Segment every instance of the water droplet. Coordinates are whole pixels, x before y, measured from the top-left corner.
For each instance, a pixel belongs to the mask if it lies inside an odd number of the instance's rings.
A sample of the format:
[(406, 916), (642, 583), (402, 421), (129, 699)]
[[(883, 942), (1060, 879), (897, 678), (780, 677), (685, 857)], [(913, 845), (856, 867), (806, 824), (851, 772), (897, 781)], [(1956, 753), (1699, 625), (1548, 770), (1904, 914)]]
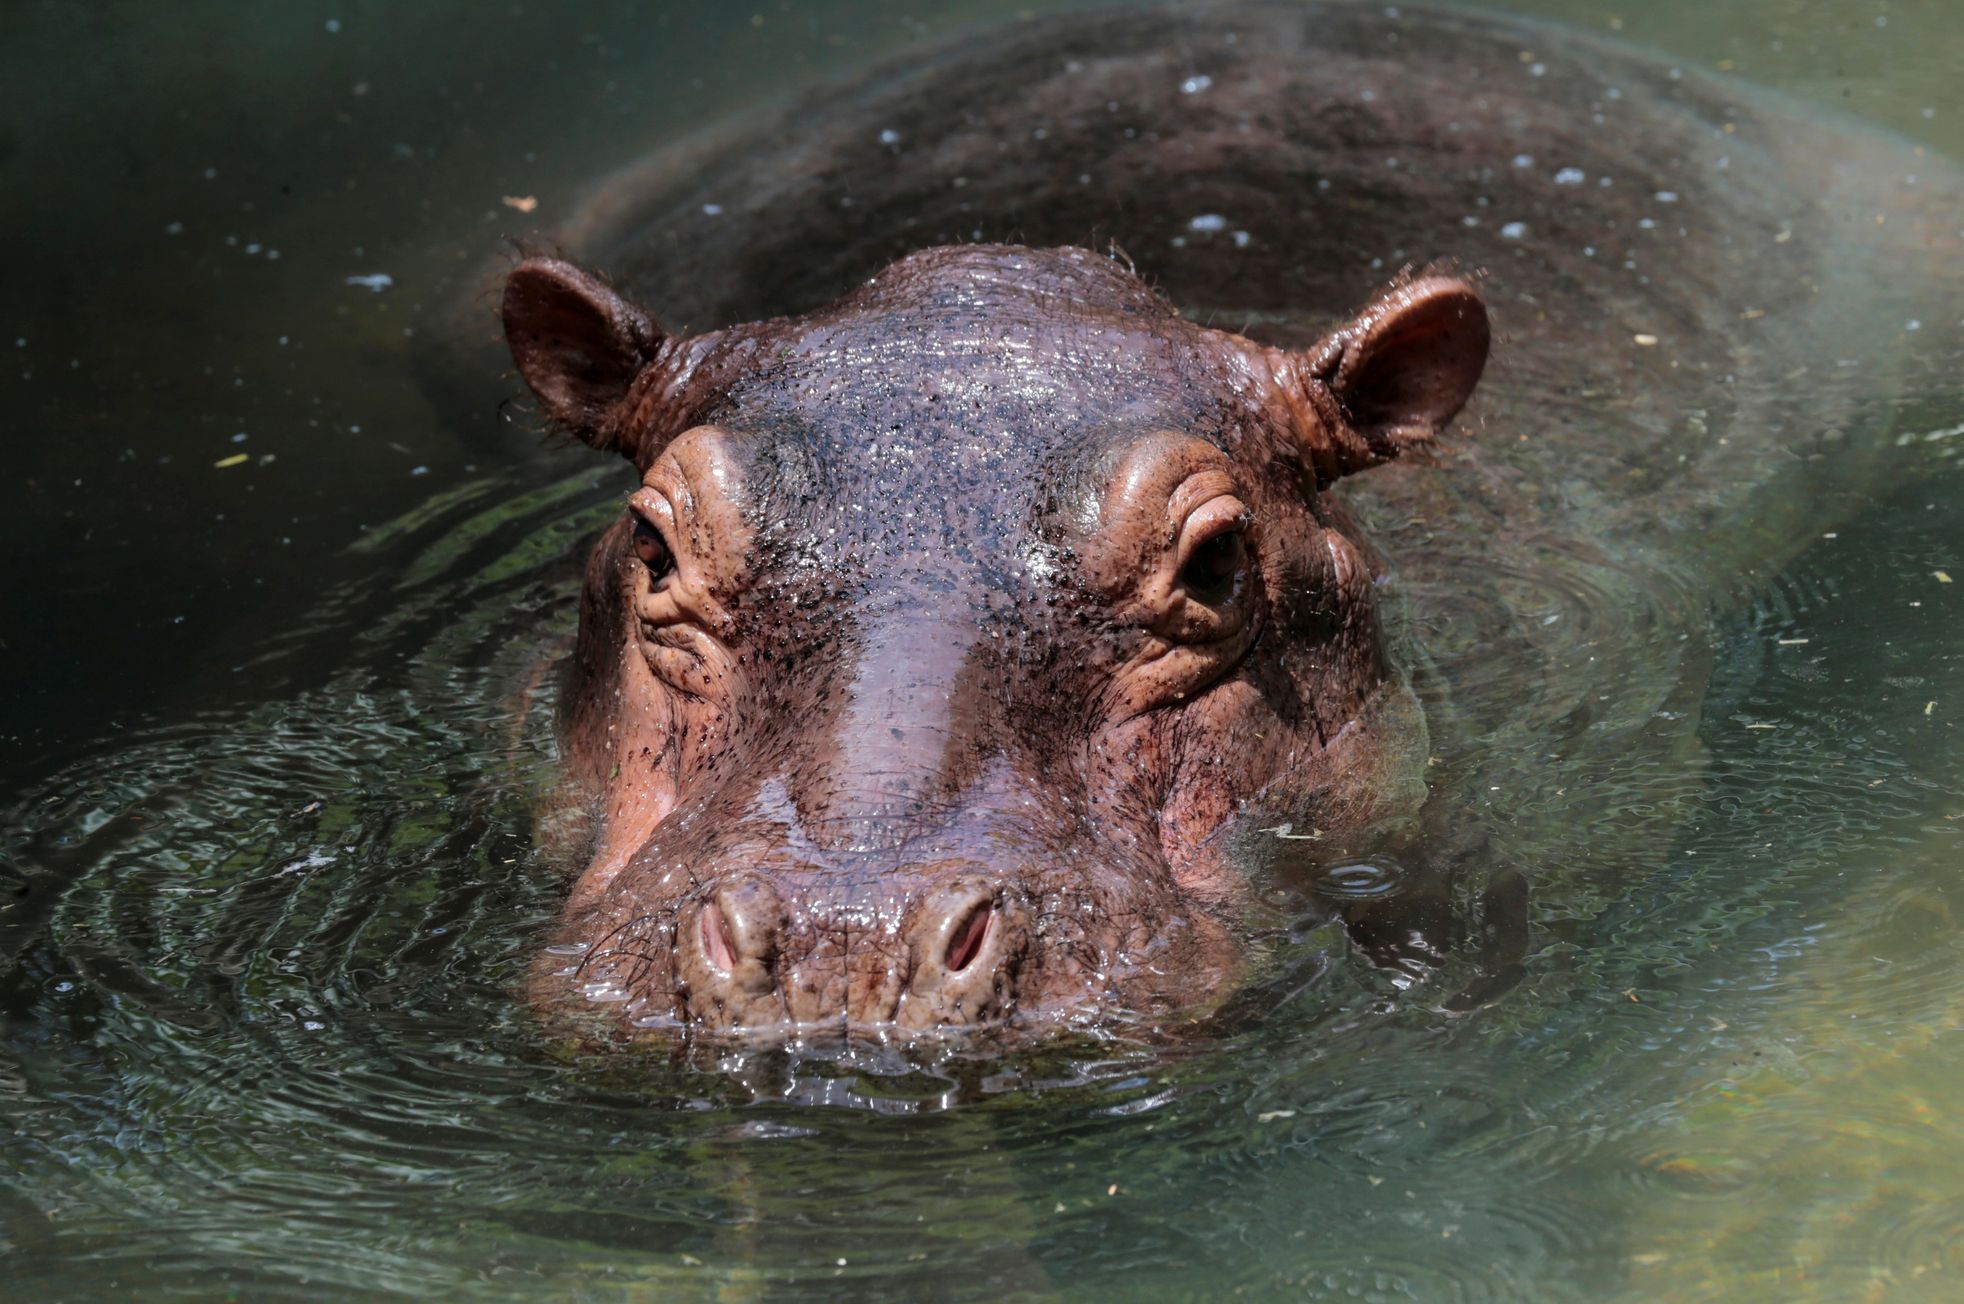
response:
[(1382, 897), (1401, 889), (1407, 876), (1401, 868), (1390, 864), (1355, 863), (1329, 869), (1322, 874), (1318, 882), (1318, 889), (1323, 895), (1352, 900)]

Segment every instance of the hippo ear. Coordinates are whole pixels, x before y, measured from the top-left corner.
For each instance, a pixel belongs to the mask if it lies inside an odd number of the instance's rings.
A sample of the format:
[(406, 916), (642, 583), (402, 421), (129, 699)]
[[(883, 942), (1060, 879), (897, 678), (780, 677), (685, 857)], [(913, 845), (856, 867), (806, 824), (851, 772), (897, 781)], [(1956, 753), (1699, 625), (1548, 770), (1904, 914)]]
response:
[(503, 327), (518, 370), (550, 418), (593, 446), (604, 450), (629, 451), (613, 417), (661, 338), (652, 320), (596, 277), (565, 261), (529, 257), (512, 270), (506, 282), (502, 304)]
[(1490, 328), (1484, 304), (1470, 283), (1455, 278), (1429, 277), (1390, 290), (1315, 351), (1313, 371), (1323, 379), (1341, 411), (1341, 428), (1332, 432), (1334, 446), (1327, 460), (1328, 479), (1391, 460), (1410, 449), (1430, 443), (1469, 398), (1483, 371), (1490, 346)]

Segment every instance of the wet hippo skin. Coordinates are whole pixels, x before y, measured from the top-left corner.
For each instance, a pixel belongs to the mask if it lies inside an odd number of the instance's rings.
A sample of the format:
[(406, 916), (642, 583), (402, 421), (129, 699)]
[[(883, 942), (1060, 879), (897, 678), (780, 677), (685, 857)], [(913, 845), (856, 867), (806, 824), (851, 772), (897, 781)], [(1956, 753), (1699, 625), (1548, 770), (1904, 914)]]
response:
[[(1314, 5), (1086, 16), (1012, 27), (659, 156), (607, 181), (547, 255), (511, 268), (501, 302), (516, 367), (555, 426), (632, 463), (642, 482), (591, 554), (562, 701), (570, 792), (588, 817), (584, 865), (533, 987), (540, 1004), (602, 1008), (628, 1028), (753, 1036), (1015, 1032), (1210, 1008), (1246, 968), (1250, 827), (1313, 829), (1331, 855), (1398, 824), (1470, 827), (1427, 797), (1427, 765), (1529, 737), (1538, 748), (1685, 749), (1706, 662), (1699, 619), (1725, 593), (1785, 559), (1833, 506), (1886, 474), (1886, 444), (1864, 414), (1913, 362), (1872, 365), (1907, 316), (1955, 291), (1956, 180), (1932, 162), (1907, 186), (1896, 146), (1559, 32), (1423, 10)], [(1545, 666), (1539, 694), (1482, 695), (1481, 660)], [(1350, 917), (1360, 941), (1411, 931), (1364, 908)], [(1433, 674), (1458, 685), (1449, 713), (1418, 682)], [(1885, 272), (1910, 260), (1947, 270), (1922, 281)], [(1449, 425), (1479, 385), (1464, 436)]]

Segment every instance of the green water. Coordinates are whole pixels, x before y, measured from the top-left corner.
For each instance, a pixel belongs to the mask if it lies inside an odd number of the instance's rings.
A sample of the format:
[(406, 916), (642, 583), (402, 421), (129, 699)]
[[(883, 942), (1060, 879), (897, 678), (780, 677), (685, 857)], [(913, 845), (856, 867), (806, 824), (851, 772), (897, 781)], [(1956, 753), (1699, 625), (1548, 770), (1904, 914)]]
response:
[[(2, 19), (12, 269), (4, 284), (8, 440), (0, 651), (0, 1269), (19, 1298), (574, 1297), (1097, 1297), (1951, 1299), (1964, 1292), (1964, 896), (1964, 402), (1939, 400), (1897, 415), (1901, 487), (1829, 522), (1790, 568), (1711, 621), (1712, 678), (1687, 752), (1640, 750), (1585, 777), (1619, 827), (1582, 826), (1542, 793), (1504, 807), (1502, 850), (1530, 872), (1589, 860), (1603, 842), (1648, 844), (1640, 878), (1537, 873), (1525, 976), (1491, 1005), (1449, 1014), (1450, 974), (1403, 991), (1324, 930), (1295, 936), (1259, 1010), (1169, 1047), (1076, 1043), (1007, 1059), (589, 1054), (534, 1021), (514, 993), (563, 886), (533, 845), (530, 802), (551, 761), (546, 711), (522, 709), (541, 650), (570, 633), (579, 543), (617, 507), (621, 470), (539, 444), (498, 407), (510, 381), (431, 385), (415, 333), (460, 270), (647, 145), (955, 27), (991, 7), (772, 5), (653, 18), (628, 6), (17, 7)], [(1620, 16), (1622, 37), (1890, 126), (1932, 151), (1964, 156), (1964, 12), (1944, 3), (1657, 4)], [(1607, 31), (1616, 7), (1554, 2), (1513, 8)]]

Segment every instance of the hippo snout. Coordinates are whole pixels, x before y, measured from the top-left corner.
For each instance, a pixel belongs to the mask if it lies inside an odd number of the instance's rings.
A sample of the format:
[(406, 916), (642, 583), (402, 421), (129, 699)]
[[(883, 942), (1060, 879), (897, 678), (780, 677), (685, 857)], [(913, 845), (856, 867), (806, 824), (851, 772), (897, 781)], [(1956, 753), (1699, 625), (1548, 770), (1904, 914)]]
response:
[(1014, 885), (971, 871), (908, 876), (914, 885), (871, 904), (830, 901), (822, 887), (782, 888), (758, 872), (741, 871), (717, 883), (680, 915), (672, 952), (677, 1000), (687, 1024), (707, 1032), (780, 1035), (801, 1029), (865, 1032), (974, 1028), (1003, 1021), (1013, 1013), (1018, 973), (1032, 942), (1029, 911)]

